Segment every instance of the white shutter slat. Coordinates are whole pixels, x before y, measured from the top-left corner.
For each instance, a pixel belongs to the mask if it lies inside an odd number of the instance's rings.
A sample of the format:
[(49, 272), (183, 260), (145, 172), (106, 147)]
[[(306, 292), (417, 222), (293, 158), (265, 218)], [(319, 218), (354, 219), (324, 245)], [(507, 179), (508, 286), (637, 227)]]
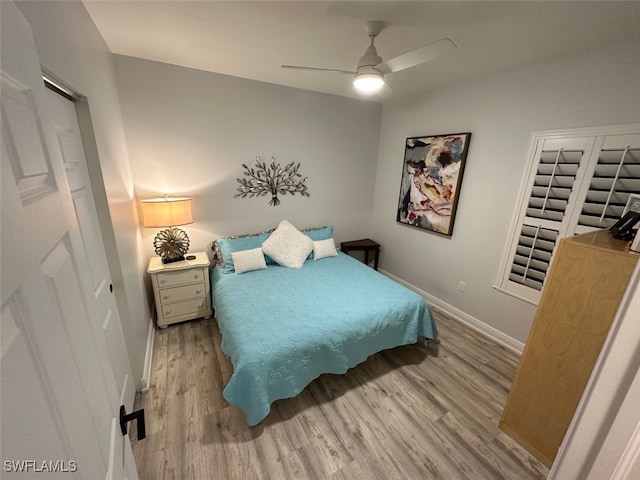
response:
[[(547, 272), (543, 272), (534, 270), (528, 270), (524, 267), (519, 265), (514, 265), (511, 272), (509, 277), (512, 282), (518, 283), (524, 285), (531, 285), (531, 284), (542, 287), (546, 273)], [(527, 273), (525, 278), (525, 272)]]
[[(615, 191), (622, 193), (636, 193), (640, 186), (640, 178), (618, 178)], [(612, 186), (613, 181), (611, 178), (601, 177), (593, 177), (591, 182), (589, 191), (603, 191), (608, 193)]]
[[(556, 163), (560, 164), (567, 163), (580, 163), (580, 160), (583, 154), (583, 150), (578, 148), (565, 148), (564, 146), (560, 146), (560, 148), (551, 148), (543, 149), (540, 154), (539, 163), (544, 164), (552, 164)], [(564, 155), (557, 156), (560, 151)]]
[[(547, 269), (544, 265), (550, 262), (554, 244), (553, 242), (545, 244), (538, 242), (538, 248), (534, 250), (533, 258), (531, 258), (531, 262), (541, 262), (536, 264), (536, 268), (543, 270)], [(530, 244), (528, 248), (521, 244), (519, 244), (516, 250), (515, 260), (514, 263), (518, 263), (524, 265), (526, 263), (519, 262), (518, 259), (523, 259), (528, 258), (530, 251)]]
[[(600, 218), (603, 208), (604, 202), (584, 202), (581, 213), (585, 215), (591, 215)], [(613, 216), (619, 218), (624, 208), (625, 204), (618, 204), (611, 202), (609, 204), (609, 209), (615, 212)]]
[(551, 175), (538, 174), (535, 177), (534, 186), (539, 188), (543, 186), (545, 194), (548, 186), (554, 187), (562, 189), (571, 189), (574, 181), (574, 176), (566, 175), (557, 175), (553, 177), (549, 176)]
[[(605, 202), (608, 196), (608, 192), (604, 190), (589, 190), (585, 199), (585, 204), (601, 204)], [(626, 203), (628, 197), (628, 193), (616, 191), (613, 195), (610, 200), (611, 204), (624, 206)]]
[(602, 148), (600, 152), (598, 163), (603, 165), (612, 164), (617, 165), (620, 161), (621, 154), (626, 150), (628, 151), (628, 155), (625, 159), (625, 164), (632, 165), (636, 165), (640, 164), (640, 158), (638, 155), (640, 148), (634, 145), (627, 145), (623, 148)]
[[(552, 196), (557, 199), (568, 199), (571, 192), (571, 188), (556, 187), (552, 187), (551, 190)], [(532, 189), (532, 197), (539, 198), (544, 197), (547, 188), (543, 187), (534, 185)]]
[(536, 278), (542, 281), (548, 269), (550, 259), (552, 255), (549, 255), (549, 259), (545, 262), (540, 260), (531, 259), (525, 256), (516, 255), (514, 263), (512, 267), (512, 274), (518, 273), (522, 276), (526, 275), (532, 278)]
[[(613, 178), (616, 176), (617, 170), (618, 165), (612, 164), (607, 164), (605, 165), (600, 163), (596, 166), (595, 173), (595, 177), (609, 178)], [(638, 178), (640, 173), (640, 164), (630, 164), (625, 162), (620, 171), (618, 176), (622, 178), (630, 178), (628, 179)]]

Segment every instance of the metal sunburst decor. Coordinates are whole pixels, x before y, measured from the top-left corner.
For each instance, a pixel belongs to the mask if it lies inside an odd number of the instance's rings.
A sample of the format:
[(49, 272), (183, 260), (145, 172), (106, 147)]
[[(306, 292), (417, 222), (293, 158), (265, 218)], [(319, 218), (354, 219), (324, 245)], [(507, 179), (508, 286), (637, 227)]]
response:
[(310, 197), (305, 184), (307, 178), (298, 173), (300, 163), (296, 164), (292, 162), (283, 167), (279, 164), (275, 163), (273, 156), (269, 165), (262, 161), (256, 156), (256, 165), (252, 169), (245, 164), (242, 165), (246, 171), (242, 172), (247, 178), (237, 178), (237, 182), (241, 185), (237, 188), (238, 193), (233, 197), (250, 198), (271, 194), (270, 205), (276, 206), (281, 203), (277, 195), (293, 195), (297, 193), (303, 196)]
[(188, 250), (190, 243), (190, 241), (185, 231), (175, 227), (171, 227), (159, 232), (154, 239), (155, 253), (161, 257), (163, 263), (169, 263), (181, 260), (184, 260), (184, 255)]

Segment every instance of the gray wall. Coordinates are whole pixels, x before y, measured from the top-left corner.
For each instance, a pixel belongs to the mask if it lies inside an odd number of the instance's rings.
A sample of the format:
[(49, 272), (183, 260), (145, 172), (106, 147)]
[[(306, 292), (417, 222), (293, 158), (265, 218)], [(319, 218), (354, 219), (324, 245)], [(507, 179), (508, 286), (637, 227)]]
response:
[[(140, 200), (164, 193), (186, 195), (193, 198), (194, 223), (183, 227), (191, 239), (191, 251), (203, 251), (218, 236), (256, 232), (275, 227), (284, 218), (300, 228), (329, 224), (334, 225), (336, 241), (360, 238), (368, 234), (378, 149), (381, 108), (379, 104), (263, 83), (130, 57), (115, 55), (115, 66), (136, 191)], [(280, 197), (281, 206), (268, 206), (269, 197), (249, 198), (233, 198), (238, 185), (235, 179), (243, 175), (242, 163), (253, 165), (256, 155), (269, 162), (272, 155), (282, 165), (301, 162), (300, 173), (306, 177), (310, 199), (299, 195)], [(158, 228), (144, 228), (146, 255), (153, 255), (152, 242)]]
[(89, 164), (93, 181), (100, 173), (104, 180), (104, 190), (94, 189), (103, 198), (97, 198), (97, 207), (102, 218), (106, 218), (108, 225), (101, 224), (106, 248), (109, 254), (111, 272), (124, 334), (135, 382), (140, 386), (144, 366), (150, 315), (144, 292), (145, 260), (138, 253), (141, 242), (138, 224), (134, 190), (114, 73), (112, 56), (81, 2), (38, 2), (30, 1), (16, 3), (31, 26), (43, 67), (65, 82), (80, 94), (87, 96), (99, 155), (99, 164)]
[[(492, 289), (498, 274), (512, 213), (525, 163), (525, 157), (531, 131), (635, 122), (640, 121), (640, 44), (627, 43), (595, 51), (528, 66), (412, 98), (385, 103), (383, 111), (377, 174), (370, 235), (383, 245), (382, 268), (436, 297), (450, 306), (520, 342), (525, 341), (535, 310), (533, 306)], [(448, 238), (395, 223), (405, 137), (463, 132), (472, 132), (453, 235)], [(466, 282), (466, 293), (457, 292), (456, 287), (459, 280)]]

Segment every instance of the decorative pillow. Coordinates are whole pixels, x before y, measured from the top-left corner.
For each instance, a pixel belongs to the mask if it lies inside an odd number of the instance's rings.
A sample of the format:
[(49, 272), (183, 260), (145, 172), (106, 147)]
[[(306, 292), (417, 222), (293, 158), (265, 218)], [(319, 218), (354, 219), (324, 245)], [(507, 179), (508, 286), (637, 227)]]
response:
[(269, 236), (271, 232), (264, 232), (259, 234), (246, 235), (240, 236), (219, 238), (216, 242), (221, 253), (222, 259), (222, 268), (224, 273), (234, 273), (234, 267), (232, 253), (235, 252), (257, 248), (260, 248), (262, 244)]
[(313, 242), (313, 252), (314, 260), (323, 259), (321, 258), (336, 256), (338, 255), (335, 245), (334, 238), (329, 239), (321, 240)]
[(301, 232), (294, 226), (286, 220), (282, 220), (276, 229), (262, 244), (262, 249), (265, 254), (270, 256), (275, 262), (282, 266), (299, 269), (303, 266), (304, 262), (313, 249), (313, 241), (306, 235)]
[(234, 252), (231, 254), (233, 262), (235, 273), (239, 274), (250, 271), (265, 269), (267, 268), (263, 252), (261, 248), (255, 248), (248, 250)]
[(211, 249), (213, 252), (213, 266), (216, 267), (224, 267), (224, 263), (220, 246), (218, 242), (218, 240), (214, 240), (211, 245)]

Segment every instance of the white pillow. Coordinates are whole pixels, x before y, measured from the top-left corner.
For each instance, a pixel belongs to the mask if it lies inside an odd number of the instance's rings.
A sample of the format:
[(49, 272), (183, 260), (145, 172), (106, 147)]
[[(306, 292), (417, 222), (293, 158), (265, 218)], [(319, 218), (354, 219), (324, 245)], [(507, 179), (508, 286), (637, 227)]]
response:
[(335, 245), (334, 238), (329, 238), (331, 239), (327, 239), (313, 242), (313, 246), (314, 260), (323, 259), (321, 258), (336, 256), (338, 255)]
[(235, 273), (239, 274), (250, 271), (263, 269), (267, 268), (264, 255), (261, 248), (252, 249), (235, 252), (231, 254), (233, 262)]
[(304, 262), (313, 249), (313, 240), (298, 230), (292, 224), (284, 219), (262, 244), (262, 251), (278, 264), (290, 268), (302, 268)]

